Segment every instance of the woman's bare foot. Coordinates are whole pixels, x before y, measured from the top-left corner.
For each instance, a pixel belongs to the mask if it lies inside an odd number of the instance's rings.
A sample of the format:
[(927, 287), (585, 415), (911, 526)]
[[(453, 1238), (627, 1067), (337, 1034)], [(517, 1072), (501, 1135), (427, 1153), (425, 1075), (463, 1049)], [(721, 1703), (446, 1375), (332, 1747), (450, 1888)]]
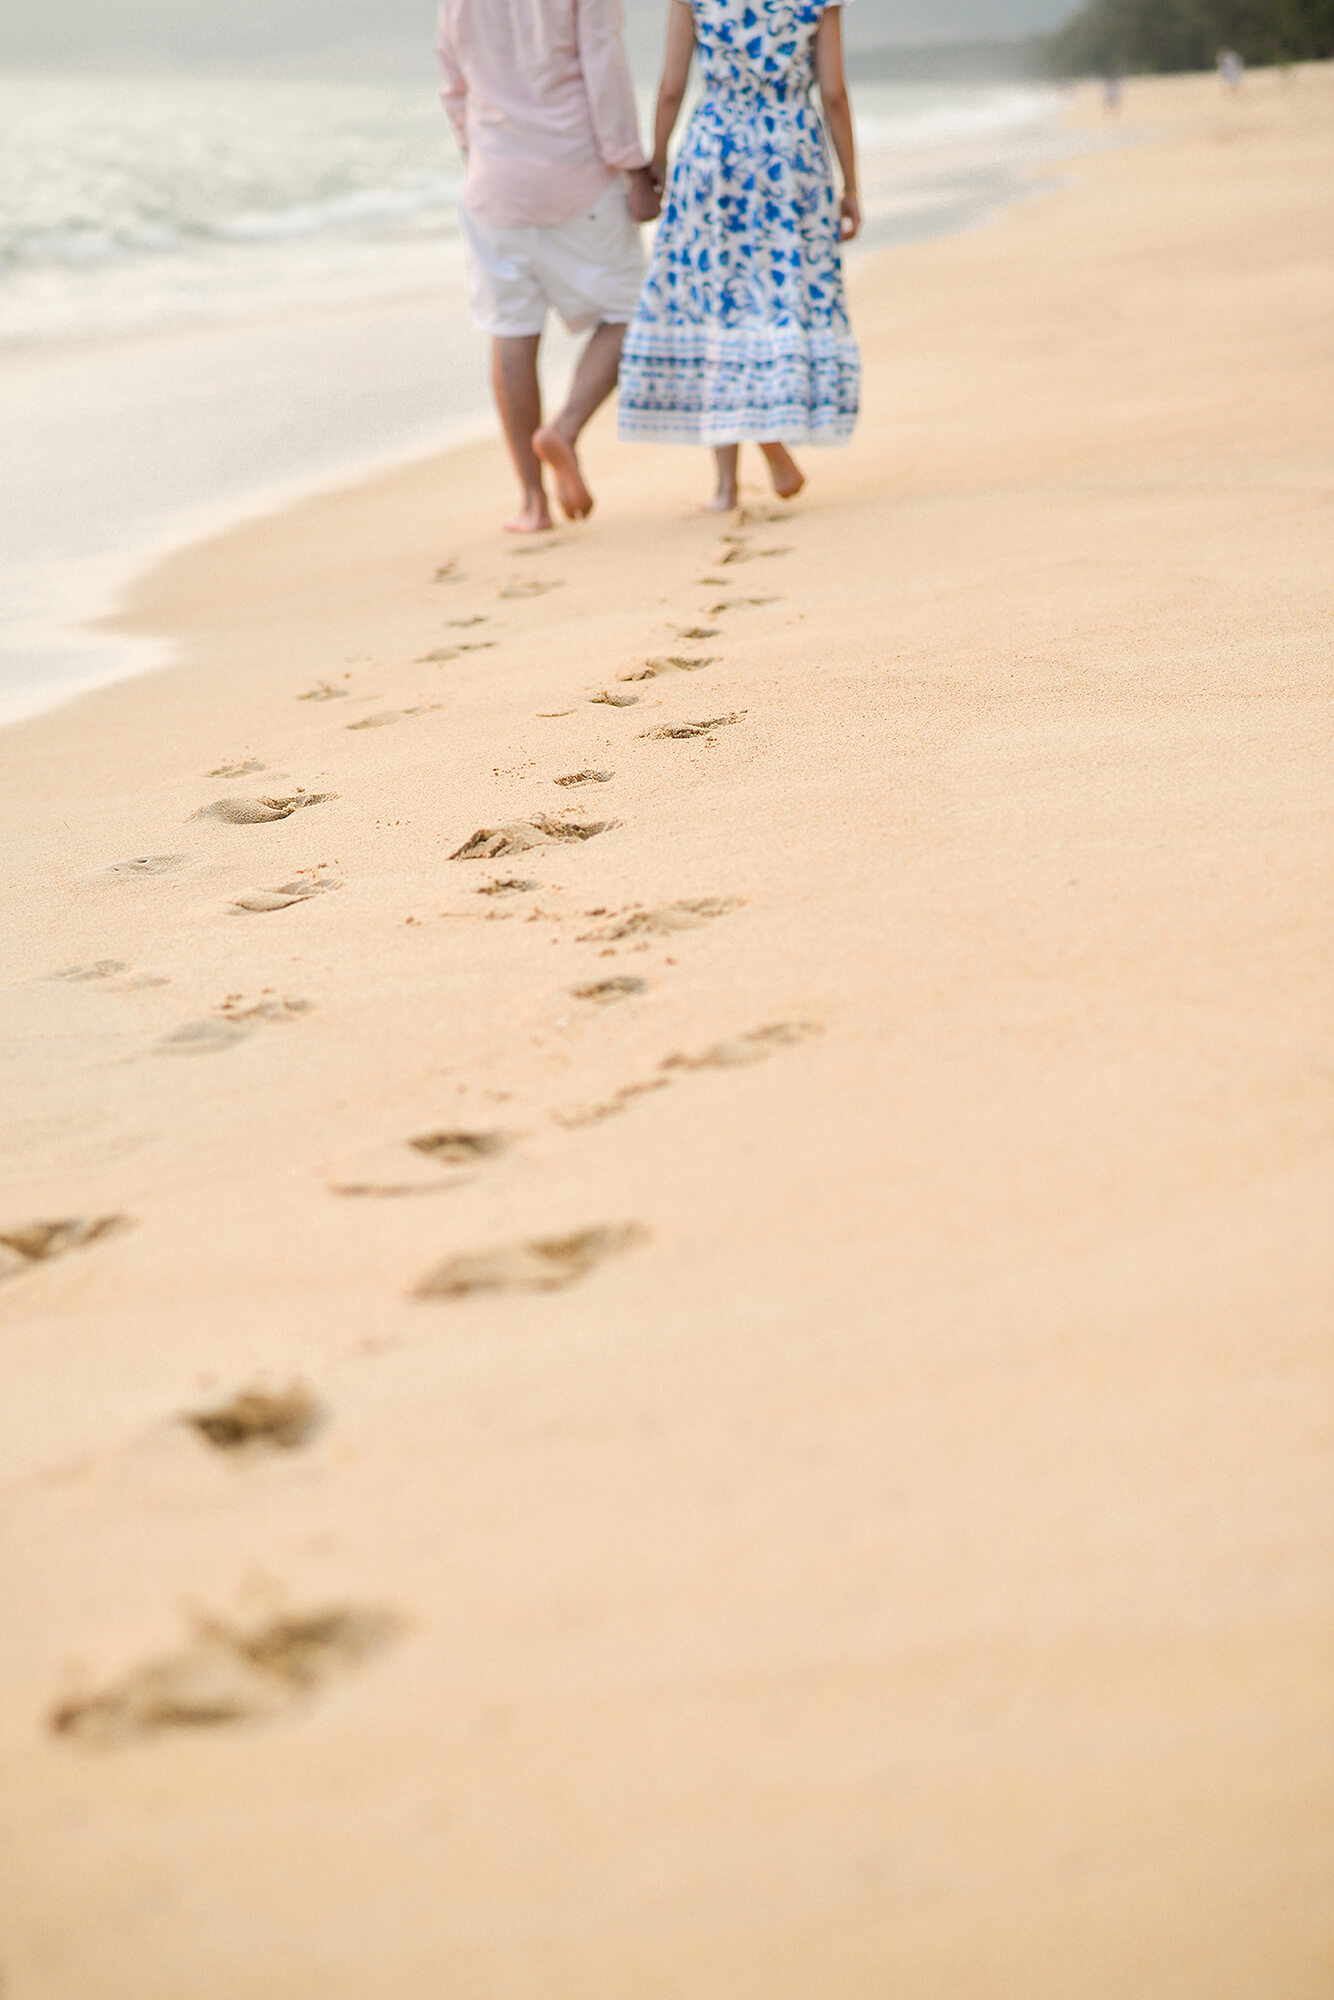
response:
[(553, 426), (544, 426), (535, 432), (532, 442), (534, 452), (552, 473), (558, 504), (570, 520), (585, 520), (594, 510), (594, 500), (582, 476), (574, 446)]
[(777, 497), (784, 500), (794, 498), (803, 488), (806, 482), (804, 475), (784, 445), (780, 443), (763, 443), (761, 449), (769, 466), (772, 488)]
[(551, 531), (554, 525), (544, 492), (539, 491), (526, 493), (519, 512), (504, 524), (506, 531), (515, 534), (533, 534)]
[(739, 445), (714, 447), (717, 475), (715, 492), (712, 498), (703, 504), (702, 511), (713, 513), (725, 513), (735, 511), (739, 504)]

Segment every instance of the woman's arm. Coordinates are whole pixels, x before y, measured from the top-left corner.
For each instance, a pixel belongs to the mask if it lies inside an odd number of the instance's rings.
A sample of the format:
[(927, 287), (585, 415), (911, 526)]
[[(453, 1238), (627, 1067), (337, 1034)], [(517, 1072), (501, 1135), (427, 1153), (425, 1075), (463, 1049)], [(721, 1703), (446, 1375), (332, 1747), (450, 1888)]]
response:
[(653, 160), (650, 170), (659, 189), (665, 184), (668, 146), (683, 102), (696, 38), (693, 12), (687, 0), (671, 0), (664, 65), (657, 101)]
[(855, 142), (851, 109), (844, 73), (842, 49), (842, 10), (840, 5), (828, 5), (821, 14), (814, 41), (814, 62), (823, 111), (843, 178), (843, 191), (840, 207), (842, 241), (849, 241), (857, 235), (861, 225)]

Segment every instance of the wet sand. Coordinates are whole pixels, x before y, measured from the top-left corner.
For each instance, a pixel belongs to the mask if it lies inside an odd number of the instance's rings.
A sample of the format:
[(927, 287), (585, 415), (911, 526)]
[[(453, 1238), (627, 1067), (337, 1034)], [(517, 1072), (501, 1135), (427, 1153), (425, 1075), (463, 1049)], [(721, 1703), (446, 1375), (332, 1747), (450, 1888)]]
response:
[(868, 257), (853, 280), (868, 399), (853, 449), (809, 457), (810, 492), (786, 512), (753, 491), (736, 525), (698, 515), (703, 458), (589, 439), (598, 515), (534, 548), (494, 532), (510, 494), (499, 447), (478, 444), (185, 551), (142, 584), (127, 625), (180, 640), (180, 663), (0, 733), (4, 1001), (0, 1080), (0, 1461), (5, 1466), (0, 1955), (6, 2000), (769, 2000), (1070, 2000), (1317, 2000), (1331, 1976), (1330, 850), (1328, 724), (1332, 73), (1253, 78), (1235, 104), (1204, 78), (1134, 85), (1125, 116), (1148, 140), (1065, 167), (1053, 192), (977, 235)]

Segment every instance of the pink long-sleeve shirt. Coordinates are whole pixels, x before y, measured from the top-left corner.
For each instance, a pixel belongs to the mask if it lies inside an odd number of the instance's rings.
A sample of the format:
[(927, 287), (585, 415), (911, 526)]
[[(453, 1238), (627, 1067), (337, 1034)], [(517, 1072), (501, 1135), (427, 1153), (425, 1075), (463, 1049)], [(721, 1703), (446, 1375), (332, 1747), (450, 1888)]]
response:
[(624, 39), (621, 0), (441, 0), (438, 53), (445, 80), (442, 97), (467, 164), (464, 204), (479, 221), (498, 228), (564, 223), (593, 207), (616, 174), (645, 166)]

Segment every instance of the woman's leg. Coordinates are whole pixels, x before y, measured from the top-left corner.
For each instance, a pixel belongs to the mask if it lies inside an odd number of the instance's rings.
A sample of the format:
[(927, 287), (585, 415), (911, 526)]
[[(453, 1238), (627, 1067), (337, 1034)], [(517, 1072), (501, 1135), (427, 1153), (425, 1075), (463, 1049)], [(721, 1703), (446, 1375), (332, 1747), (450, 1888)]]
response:
[(705, 503), (705, 511), (720, 512), (734, 511), (739, 503), (738, 467), (739, 457), (739, 445), (720, 446), (714, 449), (717, 472), (717, 481), (715, 493), (712, 499)]
[(803, 489), (806, 478), (784, 445), (777, 442), (761, 443), (761, 448), (769, 467), (773, 492), (781, 499), (791, 499)]

